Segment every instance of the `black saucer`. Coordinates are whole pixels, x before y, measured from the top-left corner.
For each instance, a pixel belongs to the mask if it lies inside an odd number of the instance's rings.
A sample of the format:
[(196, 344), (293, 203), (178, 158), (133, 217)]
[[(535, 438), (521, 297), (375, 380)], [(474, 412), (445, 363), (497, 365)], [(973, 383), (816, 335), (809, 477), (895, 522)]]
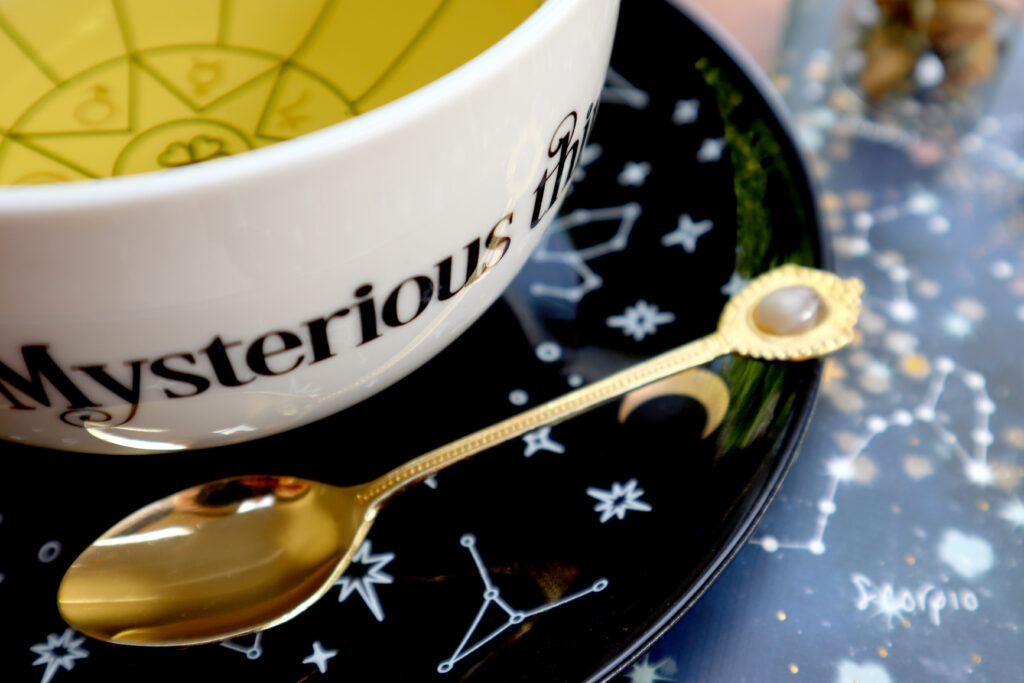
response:
[(807, 179), (790, 140), (757, 88), (717, 42), (665, 0), (629, 0), (622, 8), (616, 51), (595, 129), (559, 222), (510, 290), (474, 327), (423, 369), (363, 404), (304, 428), (248, 444), (186, 454), (124, 457), (67, 454), (5, 444), (0, 447), (8, 469), (0, 486), (0, 608), (16, 629), (0, 640), (0, 664), (17, 681), (38, 681), (325, 680), (392, 681), (456, 680), (558, 682), (609, 677), (674, 621), (704, 590), (750, 531), (790, 464), (816, 389), (819, 363), (777, 364), (725, 358), (710, 366), (726, 384), (731, 401), (723, 423), (704, 439), (705, 408), (691, 396), (670, 395), (646, 402), (620, 423), (615, 405), (504, 445), (406, 492), (386, 509), (348, 575), (307, 613), (258, 637), (186, 649), (142, 649), (106, 645), (66, 630), (53, 601), (63, 571), (85, 545), (122, 516), (152, 500), (202, 480), (243, 473), (288, 473), (343, 484), (366, 480), (423, 451), (712, 330), (731, 286), (782, 262), (822, 265), (817, 219)]

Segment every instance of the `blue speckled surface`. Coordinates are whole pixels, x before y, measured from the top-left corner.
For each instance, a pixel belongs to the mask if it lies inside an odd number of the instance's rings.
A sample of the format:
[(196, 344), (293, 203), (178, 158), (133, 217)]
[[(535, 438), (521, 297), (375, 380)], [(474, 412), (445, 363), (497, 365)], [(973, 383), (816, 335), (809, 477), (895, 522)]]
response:
[(820, 402), (794, 467), (748, 544), (693, 609), (622, 677), (630, 681), (891, 683), (925, 681), (1021, 681), (1024, 614), (1022, 563), (1024, 556), (1024, 411), (1022, 347), (1024, 308), (1024, 92), (1019, 88), (1024, 68), (1019, 39), (1007, 53), (985, 114), (960, 130), (953, 142), (935, 142), (926, 131), (883, 125), (836, 80), (837, 3), (795, 0), (776, 82), (791, 109), (801, 143), (814, 155), (823, 212), (839, 273), (861, 277), (867, 285), (861, 342), (828, 361)]

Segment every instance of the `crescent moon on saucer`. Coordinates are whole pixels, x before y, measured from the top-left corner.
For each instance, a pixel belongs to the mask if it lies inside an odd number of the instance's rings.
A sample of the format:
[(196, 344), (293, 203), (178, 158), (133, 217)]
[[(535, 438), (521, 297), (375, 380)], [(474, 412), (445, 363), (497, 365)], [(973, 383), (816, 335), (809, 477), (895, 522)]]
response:
[(690, 397), (702, 404), (707, 414), (707, 419), (701, 438), (706, 438), (720, 425), (724, 418), (729, 404), (729, 393), (726, 384), (717, 374), (701, 368), (694, 368), (645, 386), (627, 394), (621, 402), (618, 416), (619, 422), (623, 423), (636, 408), (649, 401), (663, 396), (678, 395)]

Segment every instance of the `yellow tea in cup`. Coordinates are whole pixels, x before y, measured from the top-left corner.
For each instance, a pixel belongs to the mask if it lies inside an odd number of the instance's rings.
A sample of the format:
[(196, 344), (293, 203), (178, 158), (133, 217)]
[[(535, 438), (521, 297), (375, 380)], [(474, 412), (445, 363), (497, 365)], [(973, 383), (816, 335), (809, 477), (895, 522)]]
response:
[(0, 0), (0, 184), (35, 184), (122, 175), (186, 166), (287, 140), (366, 112), (427, 84), (476, 56), (520, 24), (544, 0), (65, 0)]

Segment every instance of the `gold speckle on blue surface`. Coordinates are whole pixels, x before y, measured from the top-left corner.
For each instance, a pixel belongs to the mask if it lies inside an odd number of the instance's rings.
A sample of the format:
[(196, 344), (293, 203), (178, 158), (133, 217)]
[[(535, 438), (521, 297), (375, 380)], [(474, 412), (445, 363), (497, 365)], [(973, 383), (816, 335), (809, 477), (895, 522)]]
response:
[(907, 476), (916, 481), (933, 474), (934, 470), (930, 460), (923, 456), (914, 454), (908, 454), (903, 459), (903, 469)]
[(1019, 449), (1024, 449), (1024, 428), (1017, 426), (1013, 426), (1004, 430), (1002, 434), (1003, 439), (1010, 445)]
[(831, 192), (826, 192), (822, 194), (820, 201), (820, 205), (823, 210), (827, 212), (833, 212), (842, 210), (843, 206), (843, 199), (838, 195)]
[(873, 196), (870, 192), (863, 190), (850, 190), (845, 193), (845, 199), (847, 207), (852, 210), (867, 210), (873, 205)]
[(992, 483), (998, 488), (1007, 492), (1011, 492), (1019, 486), (1024, 478), (1024, 467), (1013, 463), (998, 460), (990, 461), (992, 476)]
[(919, 354), (913, 354), (901, 358), (899, 364), (901, 372), (906, 376), (915, 379), (921, 379), (927, 377), (931, 372), (931, 365), (927, 358)]

